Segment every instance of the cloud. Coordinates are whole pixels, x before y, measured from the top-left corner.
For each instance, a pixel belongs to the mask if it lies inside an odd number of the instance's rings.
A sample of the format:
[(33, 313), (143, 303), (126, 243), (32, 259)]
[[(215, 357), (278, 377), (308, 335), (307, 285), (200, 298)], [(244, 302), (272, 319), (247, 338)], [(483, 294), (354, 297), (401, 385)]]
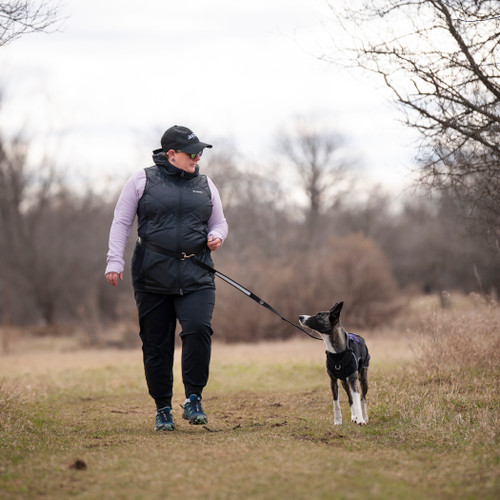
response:
[[(0, 50), (0, 78), (6, 88), (6, 97), (1, 118), (3, 128), (25, 127), (40, 151), (49, 141), (60, 144), (60, 162), (73, 161), (98, 175), (119, 170), (136, 170), (149, 161), (150, 150), (157, 145), (159, 132), (174, 123), (186, 124), (206, 138), (227, 136), (234, 140), (243, 155), (265, 157), (271, 154), (276, 131), (298, 114), (319, 114), (330, 119), (331, 125), (350, 137), (360, 149), (368, 167), (375, 165), (377, 176), (383, 170), (395, 172), (409, 155), (403, 144), (404, 133), (395, 121), (396, 114), (388, 108), (373, 82), (355, 80), (347, 73), (318, 59), (320, 45), (326, 47), (329, 34), (323, 29), (329, 7), (322, 1), (278, 0), (274, 2), (259, 0), (242, 3), (227, 0), (176, 2), (149, 0), (142, 2), (108, 0), (104, 2), (68, 0), (65, 5), (67, 20), (63, 31), (51, 34), (28, 35)], [(382, 131), (391, 126), (390, 138)]]

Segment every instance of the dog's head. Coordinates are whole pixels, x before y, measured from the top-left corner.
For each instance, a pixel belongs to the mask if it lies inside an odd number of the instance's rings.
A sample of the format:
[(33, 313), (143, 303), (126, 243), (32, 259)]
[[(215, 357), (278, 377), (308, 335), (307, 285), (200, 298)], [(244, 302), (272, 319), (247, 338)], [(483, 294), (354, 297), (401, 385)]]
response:
[(299, 316), (299, 321), (301, 325), (317, 332), (323, 335), (331, 335), (335, 328), (340, 327), (340, 313), (343, 306), (343, 302), (336, 302), (329, 311), (319, 312), (313, 316), (303, 315)]

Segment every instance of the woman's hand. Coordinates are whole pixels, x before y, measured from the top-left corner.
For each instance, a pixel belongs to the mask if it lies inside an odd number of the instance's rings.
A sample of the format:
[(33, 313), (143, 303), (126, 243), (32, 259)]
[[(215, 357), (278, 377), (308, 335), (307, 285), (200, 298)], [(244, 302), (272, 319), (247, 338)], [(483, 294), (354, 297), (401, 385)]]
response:
[(220, 238), (214, 238), (213, 235), (209, 235), (209, 237), (207, 243), (208, 248), (212, 251), (218, 250), (222, 244), (222, 239)]
[(123, 280), (123, 272), (119, 273), (115, 272), (110, 272), (105, 275), (105, 276), (108, 282), (113, 286), (117, 286), (118, 282), (118, 279)]

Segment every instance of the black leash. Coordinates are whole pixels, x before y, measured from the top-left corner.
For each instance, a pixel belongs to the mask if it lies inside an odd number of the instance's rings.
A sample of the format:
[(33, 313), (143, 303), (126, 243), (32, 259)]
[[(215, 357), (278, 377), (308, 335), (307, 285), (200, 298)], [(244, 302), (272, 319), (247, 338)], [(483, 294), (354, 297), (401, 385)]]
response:
[(144, 241), (139, 237), (138, 243), (153, 251), (182, 261), (184, 260), (191, 259), (199, 266), (218, 277), (238, 290), (246, 295), (250, 298), (276, 315), (289, 324), (305, 333), (310, 337), (316, 340), (323, 340), (312, 335), (305, 329), (299, 325), (292, 322), (283, 316), (275, 309), (252, 292), (237, 282), (197, 258), (196, 254), (187, 254), (184, 252), (173, 252)]

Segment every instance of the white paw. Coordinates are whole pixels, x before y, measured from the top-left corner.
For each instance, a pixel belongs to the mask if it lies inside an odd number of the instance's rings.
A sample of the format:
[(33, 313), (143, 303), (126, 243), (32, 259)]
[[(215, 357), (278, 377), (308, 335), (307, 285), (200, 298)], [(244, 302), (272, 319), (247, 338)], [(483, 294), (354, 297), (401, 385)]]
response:
[(337, 419), (334, 419), (334, 425), (342, 425), (342, 421), (341, 417), (340, 419), (335, 418)]
[(361, 417), (357, 417), (353, 416), (351, 419), (351, 422), (360, 425), (366, 425), (366, 424), (365, 420)]

